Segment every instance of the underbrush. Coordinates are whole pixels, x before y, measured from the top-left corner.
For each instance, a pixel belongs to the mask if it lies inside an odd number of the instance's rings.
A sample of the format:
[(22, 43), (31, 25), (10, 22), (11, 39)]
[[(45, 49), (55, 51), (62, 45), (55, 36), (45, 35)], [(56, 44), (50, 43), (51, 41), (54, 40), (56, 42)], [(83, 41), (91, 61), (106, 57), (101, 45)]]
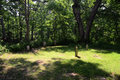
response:
[[(18, 43), (6, 43), (2, 41), (1, 40), (0, 49), (0, 54), (3, 54), (5, 52), (17, 52), (26, 50), (26, 46), (29, 45), (30, 45), (30, 49), (35, 48), (37, 48), (43, 46), (43, 41), (39, 40), (41, 39), (36, 39), (38, 40), (30, 41), (28, 44), (28, 42), (23, 40)], [(120, 48), (119, 44), (111, 44), (100, 42), (96, 42), (98, 43), (90, 43), (88, 44), (89, 48), (97, 48), (106, 49), (110, 49), (119, 50)], [(72, 47), (77, 46), (81, 48), (85, 48), (86, 46), (86, 44), (85, 43), (81, 44), (76, 42), (75, 44), (75, 42), (70, 40), (71, 41), (66, 41), (68, 40), (64, 41), (59, 41), (58, 43), (58, 40), (56, 44), (59, 45), (67, 45)], [(50, 39), (46, 40), (43, 40), (46, 42), (46, 46), (54, 46), (54, 41), (53, 41)]]
[[(43, 41), (37, 40), (32, 41), (28, 42), (23, 40), (18, 43), (9, 43), (1, 42), (0, 49), (0, 53), (9, 52), (17, 52), (21, 51), (26, 50), (26, 46), (29, 45), (31, 50), (31, 48), (37, 48), (41, 46), (43, 46)], [(49, 46), (53, 44), (51, 40), (46, 40), (47, 45), (46, 43), (46, 45)]]
[(108, 49), (120, 50), (120, 44), (113, 44), (101, 43), (90, 43), (89, 46), (91, 48), (95, 48)]

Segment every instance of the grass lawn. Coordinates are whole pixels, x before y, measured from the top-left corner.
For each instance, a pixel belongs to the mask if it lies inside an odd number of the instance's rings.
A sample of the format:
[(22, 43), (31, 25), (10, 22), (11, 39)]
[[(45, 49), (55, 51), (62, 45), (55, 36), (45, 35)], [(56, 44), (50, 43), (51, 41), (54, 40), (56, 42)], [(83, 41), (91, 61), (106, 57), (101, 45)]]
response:
[(28, 52), (11, 53), (7, 53), (0, 55), (0, 79), (3, 80), (120, 80), (120, 51), (111, 50), (95, 49), (90, 49), (86, 51), (85, 49), (79, 47), (78, 54), (81, 57), (79, 58), (75, 57), (75, 51), (74, 47), (62, 46), (51, 46), (44, 48), (37, 48), (32, 50)]

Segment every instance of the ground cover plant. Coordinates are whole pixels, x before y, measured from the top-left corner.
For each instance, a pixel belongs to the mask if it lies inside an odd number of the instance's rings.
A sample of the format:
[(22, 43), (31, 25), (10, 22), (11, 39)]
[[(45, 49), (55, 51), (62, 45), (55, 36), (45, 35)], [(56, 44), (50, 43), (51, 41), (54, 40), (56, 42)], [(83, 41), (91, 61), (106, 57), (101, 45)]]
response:
[(45, 48), (43, 47), (39, 48), (35, 48), (30, 51), (19, 52), (13, 53), (5, 53), (0, 55), (0, 79), (5, 80), (47, 80), (119, 80), (120, 78), (120, 51), (118, 50), (113, 50), (97, 49), (89, 48), (87, 51), (86, 49), (81, 47), (80, 45), (78, 48), (78, 56), (79, 54), (80, 58), (75, 57), (75, 48), (71, 46), (49, 46)]

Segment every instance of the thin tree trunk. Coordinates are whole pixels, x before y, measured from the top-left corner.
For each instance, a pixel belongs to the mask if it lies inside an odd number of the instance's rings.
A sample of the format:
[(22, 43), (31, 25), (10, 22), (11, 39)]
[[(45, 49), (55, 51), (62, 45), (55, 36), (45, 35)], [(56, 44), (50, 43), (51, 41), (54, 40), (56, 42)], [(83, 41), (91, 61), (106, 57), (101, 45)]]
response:
[(4, 25), (3, 18), (1, 18), (2, 30), (3, 36), (3, 40), (7, 39), (6, 38), (5, 28)]
[(115, 28), (117, 36), (118, 36), (118, 26), (117, 28), (118, 24), (119, 23), (115, 22)]
[(98, 32), (98, 27), (96, 27), (95, 39), (97, 42), (98, 40), (98, 34), (97, 36)]
[(18, 41), (18, 26), (17, 15), (17, 11), (15, 10), (16, 13), (15, 18), (17, 30), (16, 29), (17, 33), (16, 31), (17, 34), (16, 36), (17, 38)]
[[(32, 24), (31, 33), (31, 40), (33, 40), (33, 32), (34, 26)], [(33, 20), (34, 20), (34, 19), (33, 18)]]
[(19, 13), (19, 19), (20, 17), (19, 21), (20, 29), (20, 40), (22, 40), (22, 27), (20, 15)]
[(28, 18), (27, 29), (27, 40), (29, 43), (29, 0), (28, 1)]
[(19, 0), (19, 21), (20, 33), (20, 40), (22, 40), (22, 30), (21, 17), (20, 8), (21, 2)]
[(41, 38), (42, 42), (44, 38), (43, 32), (43, 28), (41, 26)]
[(49, 39), (50, 32), (50, 28), (48, 26), (47, 28), (47, 38)]
[[(32, 24), (31, 33), (31, 40), (33, 40), (33, 31), (35, 26), (33, 25), (36, 25), (35, 22), (32, 22), (35, 24)], [(33, 21), (35, 20), (33, 17)], [(36, 10), (35, 13), (36, 15)]]
[(29, 43), (29, 0), (28, 1), (28, 13), (27, 15), (26, 4), (26, 0), (25, 1), (25, 15), (27, 28), (26, 39)]
[(20, 16), (21, 16), (19, 11), (19, 20), (20, 32), (20, 40), (22, 40), (22, 27), (21, 20)]

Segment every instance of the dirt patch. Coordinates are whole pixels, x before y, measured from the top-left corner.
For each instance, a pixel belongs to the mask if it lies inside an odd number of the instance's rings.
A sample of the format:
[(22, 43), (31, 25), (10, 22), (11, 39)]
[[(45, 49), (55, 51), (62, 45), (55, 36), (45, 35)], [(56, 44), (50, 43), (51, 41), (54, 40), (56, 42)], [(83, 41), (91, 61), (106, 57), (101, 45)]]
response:
[(108, 80), (104, 77), (99, 76), (95, 77), (95, 79), (100, 80)]
[(78, 74), (76, 73), (68, 73), (63, 76), (67, 77), (74, 76), (78, 76)]
[[(62, 75), (66, 77), (77, 78), (77, 80), (79, 79), (80, 80), (90, 80), (86, 77), (84, 77), (77, 73), (69, 73)], [(75, 80), (76, 80), (76, 79), (75, 78)]]
[(97, 56), (99, 55), (94, 54), (94, 57), (98, 59), (101, 59), (101, 57)]
[(36, 60), (37, 64), (42, 65), (45, 63), (43, 60), (37, 60), (37, 62)]

